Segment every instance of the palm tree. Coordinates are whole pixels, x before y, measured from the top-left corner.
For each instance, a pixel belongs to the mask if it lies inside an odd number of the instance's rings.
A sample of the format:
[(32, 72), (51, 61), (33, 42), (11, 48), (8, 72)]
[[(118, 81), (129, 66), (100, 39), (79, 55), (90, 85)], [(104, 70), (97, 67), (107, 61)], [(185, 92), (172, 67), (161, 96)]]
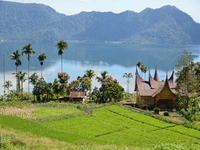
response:
[(41, 68), (41, 79), (43, 77), (42, 74), (42, 67), (44, 63), (44, 61), (47, 57), (44, 53), (40, 53), (37, 57), (40, 62)]
[(94, 71), (95, 70), (88, 69), (90, 70), (86, 70), (84, 76), (85, 77), (89, 77), (91, 79), (96, 75)]
[(129, 74), (125, 73), (124, 73), (123, 77), (126, 77), (127, 79), (127, 91), (129, 94), (129, 82), (130, 82), (129, 78), (133, 78), (133, 77), (132, 73), (127, 73)]
[(61, 72), (63, 72), (63, 61), (62, 58), (63, 60), (62, 55), (64, 53), (64, 49), (68, 49), (68, 45), (67, 42), (63, 41), (65, 40), (61, 40), (59, 41), (54, 45), (58, 48), (59, 52), (58, 50), (58, 55), (61, 55)]
[(142, 63), (139, 61), (137, 61), (136, 65), (139, 69), (141, 67)]
[(140, 68), (140, 69), (142, 73), (142, 76), (144, 72), (144, 68), (145, 68), (143, 64)]
[(9, 93), (9, 88), (12, 87), (12, 81), (8, 81), (10, 80), (4, 82), (6, 83), (2, 86), (8, 89), (8, 95)]
[[(29, 78), (29, 82), (32, 83), (33, 86), (35, 86), (37, 81), (39, 80), (39, 77), (35, 71)], [(35, 94), (34, 96), (34, 103), (35, 101)]]
[(22, 73), (22, 71), (18, 71), (17, 75), (16, 76), (21, 83), (21, 88), (22, 98), (23, 100), (23, 82), (24, 82), (28, 79), (24, 77), (26, 76), (24, 75), (28, 74), (26, 72)]
[[(35, 55), (35, 51), (32, 50), (31, 45), (32, 44), (27, 44), (29, 45), (26, 45), (22, 48), (23, 52), (22, 50), (22, 55), (27, 54), (28, 56), (28, 80), (29, 78), (29, 72), (30, 62), (30, 58), (31, 58), (34, 53)], [(30, 97), (29, 92), (30, 94), (29, 81), (28, 84), (28, 99), (30, 99)]]
[[(19, 57), (22, 55), (18, 53), (18, 50), (15, 51), (17, 52), (12, 52), (12, 54), (8, 55), (11, 57), (10, 60), (15, 60), (16, 70), (16, 75), (17, 73), (17, 67), (21, 65), (21, 60), (20, 62)], [(17, 86), (17, 77), (16, 80), (16, 93), (18, 91)]]
[(97, 75), (96, 79), (97, 81), (103, 83), (106, 78), (108, 77), (107, 73), (109, 73), (107, 71), (103, 71), (102, 73), (101, 71), (101, 77), (98, 77)]

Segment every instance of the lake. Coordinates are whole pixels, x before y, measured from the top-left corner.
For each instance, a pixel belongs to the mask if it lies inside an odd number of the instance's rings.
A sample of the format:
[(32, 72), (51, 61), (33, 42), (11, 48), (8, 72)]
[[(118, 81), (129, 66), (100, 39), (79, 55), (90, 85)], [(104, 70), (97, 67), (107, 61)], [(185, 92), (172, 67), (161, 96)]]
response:
[[(200, 44), (142, 44), (131, 44), (109, 43), (68, 43), (69, 50), (65, 50), (63, 57), (63, 70), (69, 74), (70, 78), (69, 83), (74, 80), (76, 80), (77, 76), (83, 76), (85, 70), (91, 69), (94, 70), (97, 75), (100, 76), (101, 71), (107, 71), (109, 75), (113, 76), (113, 78), (118, 80), (120, 84), (124, 87), (125, 91), (127, 90), (127, 79), (123, 77), (124, 73), (131, 73), (135, 76), (136, 65), (137, 61), (142, 62), (144, 66), (150, 68), (150, 71), (153, 77), (154, 75), (156, 65), (158, 69), (159, 80), (164, 80), (167, 73), (169, 77), (176, 64), (178, 61), (178, 57), (184, 49), (193, 53), (195, 61), (200, 61)], [(37, 57), (40, 53), (45, 53), (47, 57), (44, 63), (43, 68), (43, 76), (47, 82), (53, 82), (56, 77), (57, 79), (57, 73), (61, 71), (61, 56), (58, 55), (58, 51), (54, 43), (33, 43), (31, 46), (36, 53), (36, 55), (33, 55), (30, 60), (30, 74), (36, 71), (40, 77), (41, 73), (41, 67)], [(1, 60), (0, 71), (0, 95), (3, 94), (4, 89), (3, 88), (3, 54), (5, 54), (5, 68), (6, 80), (12, 80), (13, 85), (9, 90), (14, 90), (16, 86), (14, 75), (11, 74), (15, 72), (15, 61), (11, 61), (9, 56), (12, 52), (18, 50), (21, 54), (23, 46), (30, 43), (0, 43), (0, 56)], [(27, 56), (25, 55), (20, 57), (22, 65), (18, 67), (18, 71), (28, 72), (28, 63)], [(135, 77), (130, 79), (130, 85), (129, 90), (131, 93), (134, 92), (134, 86)], [(148, 80), (148, 74), (142, 74), (140, 70), (139, 72), (142, 78)], [(96, 82), (93, 77), (93, 86), (100, 86), (100, 84)], [(24, 88), (27, 92), (28, 84), (26, 81), (24, 84)], [(30, 87), (32, 88), (32, 84)]]

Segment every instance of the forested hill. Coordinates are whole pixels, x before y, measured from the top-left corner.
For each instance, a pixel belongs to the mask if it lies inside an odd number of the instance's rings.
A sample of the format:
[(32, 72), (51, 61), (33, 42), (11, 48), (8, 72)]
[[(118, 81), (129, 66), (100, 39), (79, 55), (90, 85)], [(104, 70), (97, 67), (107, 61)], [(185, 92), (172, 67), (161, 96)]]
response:
[(10, 2), (4, 1), (0, 1), (0, 40), (24, 41), (37, 42), (46, 42), (50, 41), (54, 42), (60, 40), (73, 40), (101, 42), (110, 41), (132, 42), (137, 43), (200, 43), (200, 24), (193, 21), (193, 20), (190, 16), (173, 6), (164, 6), (158, 9), (152, 9), (148, 8), (139, 13), (131, 11), (127, 11), (117, 14), (110, 12), (83, 12), (76, 15), (68, 16), (59, 13), (50, 7), (42, 4), (29, 4)]

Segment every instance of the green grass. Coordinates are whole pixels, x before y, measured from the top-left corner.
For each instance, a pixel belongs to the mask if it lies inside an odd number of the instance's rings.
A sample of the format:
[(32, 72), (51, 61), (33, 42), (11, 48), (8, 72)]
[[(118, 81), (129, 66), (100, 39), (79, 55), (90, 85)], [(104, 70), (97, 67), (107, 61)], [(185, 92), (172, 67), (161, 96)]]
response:
[[(191, 142), (199, 148), (200, 142), (200, 131), (183, 127), (183, 126), (165, 122), (161, 121), (149, 116), (128, 110), (116, 105), (110, 106), (94, 109), (92, 115), (88, 115), (83, 111), (70, 107), (41, 107), (33, 113), (37, 117), (41, 118), (56, 117), (60, 120), (47, 120), (44, 122), (38, 122), (13, 116), (6, 116), (0, 115), (0, 124), (1, 128), (10, 128), (21, 131), (21, 132), (30, 133), (39, 137), (43, 137), (59, 141), (62, 141), (74, 144), (87, 143), (91, 144), (110, 145), (115, 145), (118, 147), (130, 147), (151, 148), (155, 145), (169, 143), (175, 143), (187, 146), (191, 146)], [(59, 117), (65, 115), (80, 114), (84, 114), (85, 116)]]
[(39, 119), (36, 120), (45, 121), (59, 120), (65, 118), (78, 117), (87, 115), (87, 113), (85, 113), (85, 112), (75, 108), (71, 107), (56, 107), (58, 108), (54, 107), (40, 107), (40, 108), (36, 110), (31, 114), (35, 117)]

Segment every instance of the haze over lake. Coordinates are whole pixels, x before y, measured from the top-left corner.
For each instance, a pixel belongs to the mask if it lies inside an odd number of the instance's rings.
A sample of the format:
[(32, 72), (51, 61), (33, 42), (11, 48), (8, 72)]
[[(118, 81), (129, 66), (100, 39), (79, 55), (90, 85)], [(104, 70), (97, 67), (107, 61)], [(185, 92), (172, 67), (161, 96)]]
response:
[[(101, 71), (107, 71), (109, 75), (118, 80), (120, 84), (124, 87), (126, 92), (127, 86), (127, 79), (122, 77), (124, 73), (130, 73), (135, 74), (136, 66), (137, 61), (141, 61), (145, 67), (149, 67), (153, 77), (156, 65), (158, 70), (159, 79), (162, 80), (166, 78), (166, 72), (170, 76), (176, 62), (178, 62), (178, 57), (184, 49), (193, 53), (195, 61), (200, 61), (200, 45), (182, 44), (131, 44), (109, 43), (68, 43), (69, 50), (65, 50), (65, 52), (63, 56), (64, 60), (64, 72), (67, 72), (70, 76), (69, 84), (72, 81), (77, 79), (77, 76), (83, 76), (85, 70), (91, 69), (94, 70), (97, 75), (100, 76)], [(40, 77), (41, 75), (41, 67), (37, 57), (40, 53), (45, 53), (48, 58), (44, 61), (43, 70), (43, 76), (47, 82), (53, 82), (56, 77), (57, 79), (57, 73), (61, 71), (61, 56), (58, 55), (58, 51), (54, 43), (33, 43), (31, 46), (36, 53), (36, 55), (33, 55), (30, 60), (30, 74), (36, 71)], [(0, 67), (0, 94), (3, 94), (3, 54), (5, 54), (5, 62), (6, 80), (11, 80), (14, 86), (9, 89), (14, 90), (16, 86), (14, 75), (11, 74), (15, 72), (15, 61), (10, 61), (9, 55), (14, 51), (19, 50), (20, 54), (22, 51), (22, 47), (28, 43), (0, 43), (1, 64)], [(25, 55), (20, 57), (22, 65), (18, 67), (18, 71), (28, 71), (28, 63), (27, 56)], [(134, 92), (134, 84), (135, 76), (130, 82), (129, 92)], [(142, 78), (148, 80), (148, 71), (145, 75), (139, 71)], [(100, 86), (93, 77), (93, 86)], [(28, 84), (26, 81), (24, 84), (24, 89), (27, 91)]]

